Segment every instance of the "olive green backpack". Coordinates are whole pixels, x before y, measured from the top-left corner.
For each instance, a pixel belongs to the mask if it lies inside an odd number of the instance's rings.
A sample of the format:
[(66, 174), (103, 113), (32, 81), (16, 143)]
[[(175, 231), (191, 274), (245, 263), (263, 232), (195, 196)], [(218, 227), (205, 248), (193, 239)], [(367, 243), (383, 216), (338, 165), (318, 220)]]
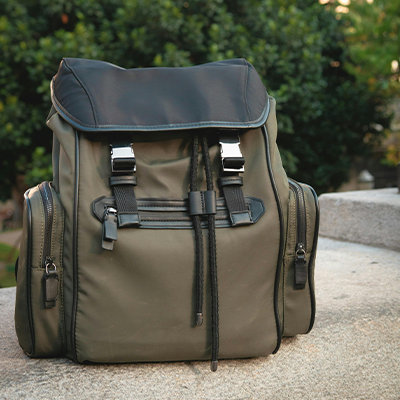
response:
[(254, 67), (242, 58), (186, 68), (148, 68), (127, 70), (105, 62), (81, 59), (64, 59), (51, 84), (52, 107), (46, 123), (53, 132), (53, 179), (28, 190), (25, 195), (23, 237), (18, 264), (15, 322), (19, 343), (29, 357), (68, 357), (80, 363), (117, 363), (212, 359), (212, 370), (216, 370), (218, 359), (264, 356), (277, 351), (282, 337), (310, 332), (315, 314), (314, 269), (318, 231), (318, 206), (316, 194), (311, 187), (287, 179), (276, 143), (277, 130), (275, 100), (268, 95)]

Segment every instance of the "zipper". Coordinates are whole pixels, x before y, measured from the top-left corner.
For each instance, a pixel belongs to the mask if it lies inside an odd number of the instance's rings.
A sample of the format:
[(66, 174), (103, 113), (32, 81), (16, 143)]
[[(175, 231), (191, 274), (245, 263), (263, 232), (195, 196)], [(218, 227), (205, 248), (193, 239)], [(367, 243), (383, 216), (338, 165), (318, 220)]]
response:
[(296, 202), (297, 232), (295, 254), (295, 290), (304, 289), (307, 281), (307, 262), (306, 257), (307, 245), (306, 241), (307, 231), (305, 197), (303, 189), (299, 183), (291, 179), (289, 181), (290, 187), (295, 195)]
[(117, 211), (115, 207), (110, 206), (106, 206), (105, 209), (103, 219), (103, 233), (102, 248), (109, 251), (113, 250), (114, 241), (118, 240), (117, 239), (117, 231), (118, 227), (117, 218)]
[(49, 182), (44, 182), (39, 185), (39, 190), (42, 198), (44, 209), (45, 221), (44, 238), (42, 258), (44, 266), (46, 268), (46, 259), (51, 257), (50, 250), (51, 252), (51, 244), (52, 228), (54, 215), (54, 211), (53, 198)]
[(42, 252), (43, 267), (45, 268), (44, 277), (44, 284), (45, 308), (50, 308), (55, 307), (58, 296), (58, 277), (57, 268), (53, 261), (51, 253), (51, 247), (52, 231), (54, 216), (54, 205), (52, 191), (49, 182), (44, 182), (39, 185), (39, 191), (41, 195), (43, 203), (45, 220), (44, 233), (43, 254)]

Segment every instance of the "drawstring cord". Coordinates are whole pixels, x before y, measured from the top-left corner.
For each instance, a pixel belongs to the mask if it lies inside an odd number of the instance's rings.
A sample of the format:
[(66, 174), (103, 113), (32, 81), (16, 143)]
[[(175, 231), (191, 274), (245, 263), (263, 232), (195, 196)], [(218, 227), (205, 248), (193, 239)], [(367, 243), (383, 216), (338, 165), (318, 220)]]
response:
[[(203, 321), (204, 274), (203, 236), (202, 233), (200, 217), (199, 215), (192, 215), (195, 234), (196, 260), (196, 325), (198, 326), (202, 325)], [(199, 150), (198, 136), (196, 133), (193, 138), (191, 163), (190, 172), (190, 192), (197, 191), (198, 156)]]
[[(218, 365), (219, 339), (219, 318), (218, 289), (217, 270), (216, 247), (215, 222), (215, 215), (213, 214), (208, 216), (209, 254), (210, 272), (211, 282), (211, 304), (212, 312), (211, 310), (212, 324), (212, 350), (211, 369), (214, 373), (217, 369)], [(202, 148), (205, 170), (206, 174), (207, 190), (213, 190), (213, 181), (211, 164), (206, 134), (202, 136)]]
[[(211, 214), (208, 218), (209, 259), (211, 284), (211, 308), (212, 330), (212, 347), (211, 370), (215, 372), (218, 366), (219, 338), (219, 316), (217, 268), (216, 253), (215, 215)], [(193, 223), (195, 232), (196, 260), (196, 324), (201, 325), (203, 321), (204, 276), (204, 269), (203, 240), (200, 217), (197, 215), (193, 215)], [(197, 191), (198, 154), (199, 154), (198, 134), (195, 134), (193, 140), (190, 177), (190, 191)], [(204, 165), (206, 175), (207, 191), (213, 191), (213, 181), (211, 164), (206, 134), (202, 134), (202, 149)]]

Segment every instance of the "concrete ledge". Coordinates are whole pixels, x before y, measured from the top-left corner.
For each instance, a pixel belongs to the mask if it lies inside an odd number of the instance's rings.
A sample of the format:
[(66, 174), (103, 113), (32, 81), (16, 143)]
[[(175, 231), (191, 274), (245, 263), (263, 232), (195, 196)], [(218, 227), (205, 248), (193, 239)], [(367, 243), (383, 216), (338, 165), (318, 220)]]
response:
[(316, 282), (317, 312), (314, 329), (309, 334), (283, 340), (281, 348), (276, 355), (251, 359), (233, 360), (221, 360), (217, 373), (210, 372), (209, 362), (190, 362), (112, 365), (78, 365), (66, 359), (29, 359), (20, 349), (15, 335), (13, 318), (15, 289), (0, 289), (0, 399), (163, 399), (208, 399), (305, 400), (381, 399), (390, 400), (399, 399), (400, 353), (400, 311), (399, 306), (400, 254), (392, 251), (320, 238), (316, 264)]
[(334, 193), (323, 194), (319, 197), (321, 213), (320, 228), (320, 235), (341, 240), (365, 244), (378, 247), (383, 247), (395, 250), (400, 251), (400, 195), (397, 188)]

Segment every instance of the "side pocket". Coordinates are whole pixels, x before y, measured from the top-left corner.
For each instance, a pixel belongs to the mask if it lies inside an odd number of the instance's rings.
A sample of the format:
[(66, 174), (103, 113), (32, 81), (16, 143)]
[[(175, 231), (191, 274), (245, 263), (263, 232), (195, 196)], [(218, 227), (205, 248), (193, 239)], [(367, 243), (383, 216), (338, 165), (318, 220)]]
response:
[(309, 332), (314, 324), (315, 313), (314, 271), (319, 225), (319, 213), (318, 200), (314, 190), (310, 186), (298, 183), (293, 180), (289, 180), (290, 189), (289, 200), (289, 211), (287, 237), (287, 241), (284, 260), (284, 325), (283, 336), (290, 336)]
[(64, 355), (65, 349), (65, 338), (62, 282), (63, 278), (63, 259), (64, 211), (58, 195), (49, 182), (44, 182), (36, 187), (28, 190), (25, 195), (23, 231), (18, 268), (15, 319), (16, 331), (20, 345), (27, 355), (31, 357), (52, 357)]

